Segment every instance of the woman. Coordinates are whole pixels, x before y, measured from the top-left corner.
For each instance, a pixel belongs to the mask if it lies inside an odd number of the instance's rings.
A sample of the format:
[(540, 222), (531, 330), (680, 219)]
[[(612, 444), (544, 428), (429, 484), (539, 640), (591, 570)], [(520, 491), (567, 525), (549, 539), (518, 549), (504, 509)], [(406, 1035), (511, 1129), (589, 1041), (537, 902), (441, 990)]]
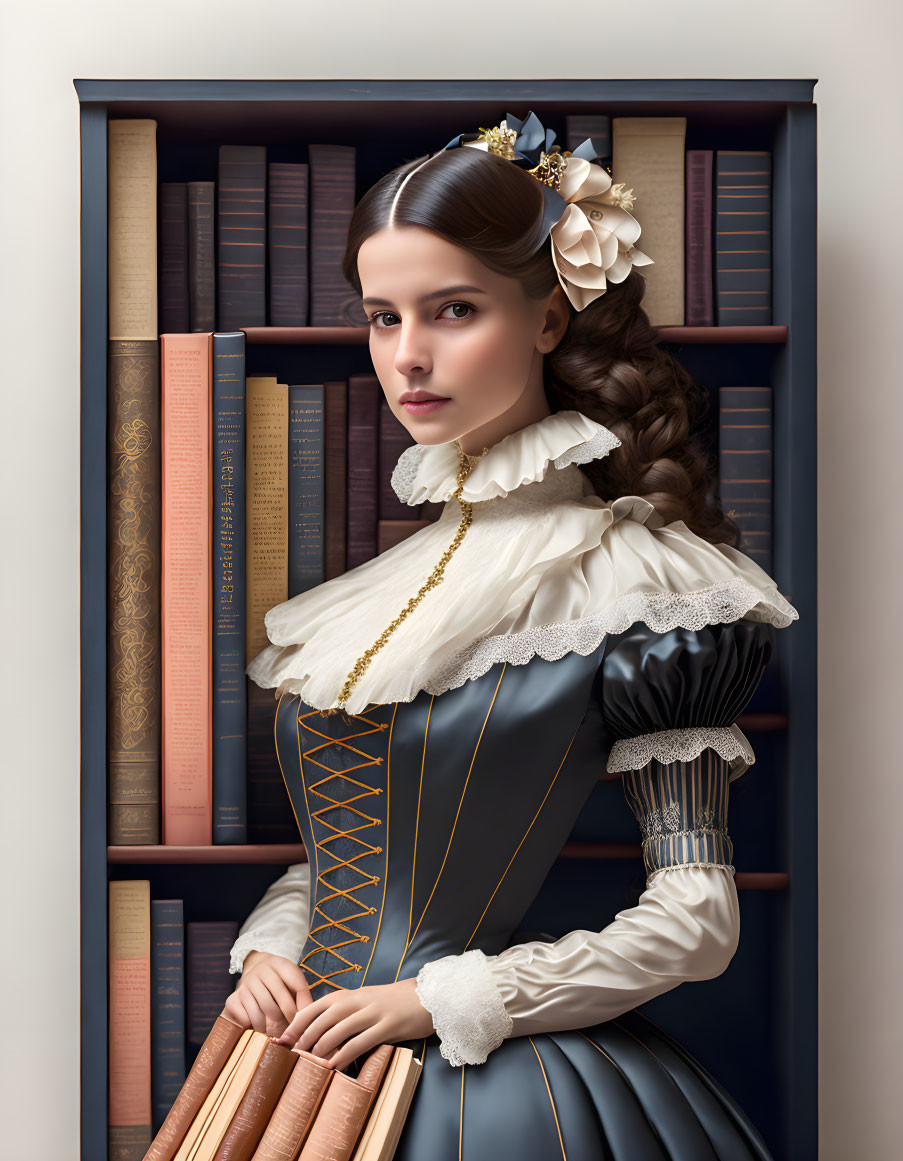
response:
[[(440, 519), (372, 560), (269, 611), (265, 622), (271, 643), (248, 665), (249, 676), (278, 696), (274, 735), (280, 764), (310, 859), (275, 883), (241, 929), (231, 968), (243, 974), (225, 1014), (346, 1067), (379, 1042), (406, 1043), (425, 1065), (396, 1156), (404, 1161), (615, 1157), (621, 1161), (769, 1158), (764, 1142), (739, 1108), (688, 1053), (633, 1008), (685, 981), (712, 978), (727, 968), (739, 941), (739, 916), (727, 824), (728, 785), (755, 759), (735, 720), (749, 702), (773, 650), (774, 631), (798, 617), (767, 574), (736, 548), (737, 528), (708, 497), (712, 471), (694, 432), (704, 393), (658, 344), (644, 311), (638, 225), (588, 142), (565, 156), (533, 115), (466, 136), (383, 177), (363, 198), (352, 219), (344, 270), (369, 312), (373, 364), (392, 410), (417, 441), (398, 460), (391, 485), (406, 503), (445, 501)], [(576, 930), (553, 942), (509, 943), (601, 774), (619, 772), (642, 833), (647, 885), (639, 900), (600, 931)]]

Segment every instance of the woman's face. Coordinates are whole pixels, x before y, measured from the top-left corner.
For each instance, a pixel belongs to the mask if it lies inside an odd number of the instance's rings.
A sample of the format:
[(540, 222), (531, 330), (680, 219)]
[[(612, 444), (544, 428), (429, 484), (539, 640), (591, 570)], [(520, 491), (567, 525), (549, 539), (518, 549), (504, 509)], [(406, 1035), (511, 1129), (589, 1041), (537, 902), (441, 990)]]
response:
[[(518, 281), (491, 271), (470, 253), (421, 226), (383, 228), (366, 239), (358, 251), (358, 267), (364, 307), (370, 320), (370, 348), (373, 365), (392, 411), (419, 444), (436, 444), (458, 439), (466, 452), (474, 453), (549, 413), (542, 380), (542, 356), (558, 343), (568, 323), (567, 299), (558, 286), (543, 300), (529, 300)], [(441, 401), (429, 402), (426, 396), (439, 396)]]

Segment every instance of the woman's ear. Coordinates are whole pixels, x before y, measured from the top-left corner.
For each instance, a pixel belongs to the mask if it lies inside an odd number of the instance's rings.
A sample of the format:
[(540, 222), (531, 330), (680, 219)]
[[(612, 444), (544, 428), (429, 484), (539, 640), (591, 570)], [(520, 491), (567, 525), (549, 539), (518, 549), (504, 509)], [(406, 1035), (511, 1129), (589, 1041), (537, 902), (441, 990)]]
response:
[(570, 304), (562, 288), (559, 283), (549, 295), (543, 322), (543, 327), (538, 337), (536, 346), (541, 353), (546, 354), (555, 348), (563, 337), (568, 325), (570, 317)]

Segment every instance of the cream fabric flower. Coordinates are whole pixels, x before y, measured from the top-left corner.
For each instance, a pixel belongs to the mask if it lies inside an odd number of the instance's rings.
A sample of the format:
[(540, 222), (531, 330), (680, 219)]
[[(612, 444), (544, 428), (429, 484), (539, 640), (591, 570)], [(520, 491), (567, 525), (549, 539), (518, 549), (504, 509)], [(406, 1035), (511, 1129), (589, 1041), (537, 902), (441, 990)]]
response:
[(607, 282), (621, 283), (634, 267), (653, 264), (651, 259), (634, 245), (641, 233), (641, 226), (621, 203), (634, 201), (620, 184), (612, 186), (611, 177), (605, 169), (582, 158), (569, 156), (562, 174), (558, 191), (568, 204), (562, 216), (550, 231), (552, 255), (560, 282), (572, 305), (580, 311), (607, 291)]

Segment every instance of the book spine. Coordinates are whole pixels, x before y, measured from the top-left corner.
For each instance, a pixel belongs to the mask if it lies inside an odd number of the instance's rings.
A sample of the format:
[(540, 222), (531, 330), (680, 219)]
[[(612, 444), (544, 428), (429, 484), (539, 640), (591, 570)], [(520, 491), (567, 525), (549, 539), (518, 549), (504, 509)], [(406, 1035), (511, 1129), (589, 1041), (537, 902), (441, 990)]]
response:
[(721, 506), (740, 528), (742, 536), (739, 548), (768, 573), (772, 572), (773, 466), (773, 389), (767, 387), (723, 387), (719, 389), (719, 465)]
[(162, 622), (162, 755), (163, 843), (169, 845), (210, 845), (212, 840), (212, 785), (211, 618), (212, 592), (211, 547), (211, 363), (212, 335), (163, 335), (162, 342), (162, 529), (161, 594)]
[(253, 1161), (285, 1161), (296, 1158), (300, 1148), (322, 1106), (323, 1099), (336, 1072), (303, 1051), (291, 1049), (299, 1058), (287, 1082), (253, 1157)]
[(324, 583), (324, 389), (322, 383), (289, 386), (289, 597)]
[(332, 381), (324, 383), (325, 456), (325, 507), (324, 570), (326, 581), (346, 572), (347, 513), (347, 383), (343, 381)]
[(686, 117), (614, 117), (613, 122), (613, 178), (634, 191), (636, 201), (631, 213), (642, 228), (637, 247), (655, 263), (640, 269), (646, 285), (643, 306), (651, 325), (684, 325), (685, 262), (684, 257), (685, 197), (685, 151)]
[(410, 506), (399, 499), (391, 485), (391, 475), (403, 451), (416, 442), (405, 426), (396, 418), (387, 399), (383, 395), (379, 403), (378, 472), (379, 488), (378, 519), (395, 521), (414, 520), (418, 519), (418, 505)]
[(108, 1140), (110, 1155), (125, 1161), (141, 1161), (152, 1140), (151, 1073), (150, 896), (149, 880), (121, 880), (108, 883), (109, 907), (109, 1079)]
[(266, 324), (266, 146), (223, 146), (219, 148), (217, 217), (218, 305), (218, 330), (231, 331)]
[(213, 519), (212, 686), (212, 814), (213, 842), (219, 844), (244, 844), (247, 840), (246, 793), (247, 714), (245, 668), (245, 334), (240, 332), (213, 334)]
[(188, 263), (187, 182), (161, 182), (159, 188), (159, 280), (160, 306), (159, 325), (162, 332), (189, 332)]
[(716, 245), (715, 290), (719, 325), (770, 325), (772, 320), (771, 275), (771, 155), (769, 151), (743, 151), (717, 150), (715, 156), (716, 188)]
[(354, 375), (349, 379), (348, 394), (348, 464), (347, 475), (348, 513), (347, 568), (352, 569), (376, 556), (377, 501), (377, 430), (381, 389), (376, 375)]
[(108, 344), (109, 409), (108, 420), (108, 763), (109, 843), (117, 845), (158, 844), (160, 834), (161, 689), (160, 648), (160, 368), (159, 343), (155, 340), (111, 340)]
[(213, 1161), (250, 1161), (284, 1089), (299, 1059), (298, 1054), (286, 1047), (270, 1041), (263, 1049), (257, 1068), (232, 1118)]
[(250, 1030), (244, 1030), (237, 1024), (223, 1016), (219, 1015), (208, 1033), (166, 1118), (154, 1139), (144, 1161), (172, 1161), (196, 1115), (207, 1098), (240, 1041), (247, 1038)]
[(686, 326), (711, 326), (714, 322), (713, 297), (712, 218), (713, 151), (706, 149), (686, 150)]
[(156, 121), (151, 119), (132, 118), (108, 120), (108, 338), (113, 339), (158, 339), (157, 272), (157, 180)]
[(342, 274), (342, 263), (348, 239), (348, 231), (355, 202), (356, 150), (354, 146), (312, 145), (308, 146), (311, 208), (310, 242), (311, 248), (311, 322), (313, 326), (365, 325), (367, 320), (359, 297)]
[(151, 927), (151, 1081), (153, 1130), (156, 1134), (163, 1124), (186, 1079), (185, 1040), (185, 982), (183, 900), (153, 900), (150, 905)]
[[(268, 643), (264, 621), (265, 613), (288, 598), (288, 387), (269, 377), (248, 377), (247, 382), (246, 467), (246, 657), (251, 661)], [(249, 843), (298, 842), (298, 831), (273, 747), (273, 730), (276, 707), (273, 689), (262, 689), (246, 678), (248, 717), (247, 807)]]
[(308, 163), (270, 163), (268, 178), (268, 246), (269, 322), (271, 326), (307, 326), (309, 311), (308, 250), (308, 202), (309, 168)]
[(189, 1053), (195, 1054), (204, 1042), (233, 989), (234, 979), (229, 973), (230, 950), (238, 935), (239, 925), (236, 921), (193, 921), (186, 924), (187, 947), (187, 1036)]
[(188, 285), (190, 325), (186, 329), (192, 332), (213, 332), (216, 328), (215, 322), (216, 306), (216, 282), (214, 226), (215, 182), (196, 181), (188, 183), (187, 215), (188, 231)]

